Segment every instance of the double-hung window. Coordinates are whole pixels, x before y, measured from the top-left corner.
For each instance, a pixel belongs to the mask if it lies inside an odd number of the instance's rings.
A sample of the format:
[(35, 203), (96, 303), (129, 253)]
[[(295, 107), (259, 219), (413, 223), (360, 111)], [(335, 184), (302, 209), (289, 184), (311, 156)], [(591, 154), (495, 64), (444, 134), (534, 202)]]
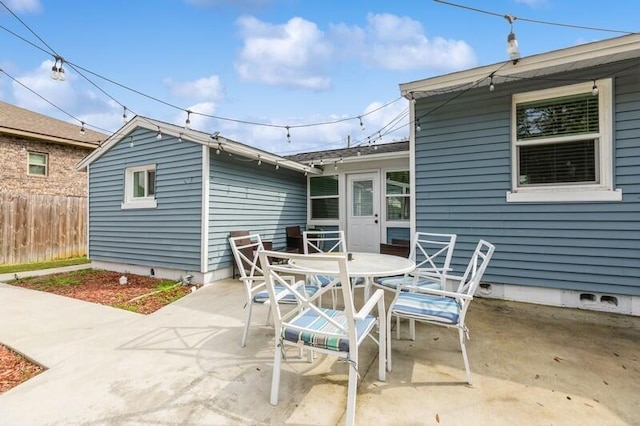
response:
[(48, 154), (32, 152), (28, 152), (28, 174), (38, 176), (48, 176)]
[(150, 165), (127, 168), (125, 174), (125, 199), (122, 205), (122, 209), (145, 208), (153, 208), (157, 207), (157, 201), (155, 197), (156, 175), (156, 165)]
[(339, 220), (339, 194), (338, 175), (328, 175), (326, 176), (319, 176), (309, 177), (310, 218), (312, 220)]
[(507, 202), (617, 201), (621, 200), (621, 192), (613, 190), (612, 149), (612, 82), (608, 79), (599, 81), (513, 95), (512, 111), (512, 192), (507, 194)]
[(386, 219), (388, 222), (399, 221), (405, 222), (410, 220), (410, 179), (409, 171), (386, 171), (385, 187), (386, 207)]

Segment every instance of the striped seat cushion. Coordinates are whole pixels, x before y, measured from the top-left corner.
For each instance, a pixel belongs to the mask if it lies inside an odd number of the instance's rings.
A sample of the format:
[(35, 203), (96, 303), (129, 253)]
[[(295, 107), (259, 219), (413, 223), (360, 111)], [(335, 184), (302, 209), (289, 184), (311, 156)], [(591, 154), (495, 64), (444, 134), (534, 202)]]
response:
[[(267, 290), (263, 290), (255, 294), (254, 299), (253, 299), (255, 303), (266, 303), (269, 299), (269, 295)], [(280, 303), (289, 303), (293, 304), (296, 303), (296, 297), (291, 293), (287, 293), (280, 301)], [(305, 286), (306, 296), (309, 297), (316, 293), (318, 289), (317, 287), (308, 285), (309, 286)], [(282, 292), (286, 288), (280, 284), (276, 284), (275, 287), (276, 293)]]
[[(316, 275), (315, 278), (319, 284), (323, 287), (324, 287), (330, 284), (334, 278), (334, 277), (327, 275)], [(337, 283), (336, 286), (340, 286), (340, 283)]]
[[(395, 290), (400, 285), (406, 286), (408, 285), (413, 286), (417, 284), (414, 281), (415, 277), (409, 276), (395, 276), (391, 277), (380, 278), (376, 279), (376, 283), (385, 287)], [(441, 289), (441, 286), (439, 282), (435, 282), (431, 280), (423, 278), (419, 278), (417, 282), (418, 287), (434, 289)]]
[(451, 324), (457, 324), (460, 312), (460, 306), (454, 298), (435, 296), (412, 292), (401, 292), (398, 296), (392, 308), (392, 314), (397, 314), (416, 318), (420, 317), (435, 321)]
[[(349, 340), (344, 334), (345, 332), (319, 315), (316, 311), (306, 310), (284, 326), (280, 335), (284, 340), (296, 343), (300, 342), (307, 346), (336, 351), (349, 352)], [(356, 335), (358, 340), (375, 325), (376, 319), (372, 316), (367, 316), (366, 318), (355, 323), (356, 329)], [(327, 315), (343, 326), (348, 322), (345, 313), (341, 311), (329, 309), (320, 309)], [(332, 336), (329, 334), (340, 334), (343, 336)]]

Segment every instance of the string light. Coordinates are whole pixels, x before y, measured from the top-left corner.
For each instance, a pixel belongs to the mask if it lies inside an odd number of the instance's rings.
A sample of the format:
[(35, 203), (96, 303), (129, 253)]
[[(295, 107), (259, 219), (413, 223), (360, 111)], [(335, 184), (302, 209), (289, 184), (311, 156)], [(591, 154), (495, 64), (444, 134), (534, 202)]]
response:
[(190, 117), (191, 111), (186, 109), (187, 117), (185, 121), (185, 126), (184, 124), (185, 129), (189, 129), (191, 121), (190, 122)]
[(286, 126), (287, 134), (286, 133), (287, 142), (290, 143), (291, 143), (290, 128), (290, 126)]
[(337, 160), (334, 164), (334, 170), (336, 170), (337, 172), (338, 168), (338, 163)]
[(280, 167), (278, 162), (276, 161), (275, 165), (275, 169), (278, 170), (279, 168)]
[(416, 99), (413, 93), (414, 92), (410, 92), (409, 97), (410, 100), (413, 106), (414, 105), (416, 104)]
[(162, 139), (162, 133), (160, 128), (158, 125), (158, 129), (156, 137), (157, 141), (158, 140)]
[(54, 64), (51, 69), (51, 72), (50, 77), (55, 80), (61, 81), (65, 81), (66, 80), (65, 71), (63, 67), (63, 65), (64, 61), (62, 57), (56, 55), (55, 57), (54, 55)]
[(596, 80), (593, 80), (592, 94), (593, 96), (597, 96), (599, 94), (599, 90), (596, 83)]
[(415, 128), (416, 132), (421, 132), (422, 129), (421, 128), (420, 122), (419, 118), (416, 118), (415, 122), (416, 124)]
[(306, 168), (304, 171), (304, 176), (308, 176), (308, 171)]
[(129, 147), (132, 148), (134, 147), (134, 140), (132, 136), (130, 136)]
[(126, 124), (127, 122), (127, 110), (126, 106), (123, 106), (123, 115), (122, 113), (123, 124)]
[(363, 123), (362, 118), (361, 116), (358, 116), (359, 121), (359, 125), (360, 125), (362, 131), (366, 130), (365, 129), (365, 127)]
[(261, 157), (262, 156), (258, 155), (258, 160), (257, 164), (260, 166), (262, 163)]
[(493, 74), (491, 75), (490, 76), (489, 91), (493, 92), (495, 90), (495, 86), (493, 80)]
[(222, 148), (221, 142), (220, 144), (219, 142), (216, 150), (216, 154), (219, 155), (220, 155)]
[(81, 121), (81, 127), (79, 133), (81, 137), (85, 136), (85, 122), (83, 121)]
[(340, 157), (339, 162), (341, 164), (342, 164), (344, 160), (342, 159), (344, 158)]
[(178, 140), (178, 142), (183, 142), (182, 135), (182, 133), (179, 133)]
[(514, 33), (513, 32), (513, 23), (517, 18), (512, 15), (504, 15), (505, 19), (509, 22), (511, 28), (507, 38), (507, 45), (506, 50), (509, 57), (513, 62), (513, 64), (516, 64), (520, 58), (520, 53), (519, 49), (518, 42)]

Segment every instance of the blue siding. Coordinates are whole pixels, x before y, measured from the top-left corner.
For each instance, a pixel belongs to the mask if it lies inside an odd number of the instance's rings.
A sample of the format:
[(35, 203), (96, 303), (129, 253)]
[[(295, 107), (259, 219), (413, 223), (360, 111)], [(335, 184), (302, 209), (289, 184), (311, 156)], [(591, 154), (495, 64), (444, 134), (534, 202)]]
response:
[(274, 249), (286, 246), (285, 227), (293, 225), (305, 226), (307, 214), (307, 179), (303, 174), (282, 168), (276, 170), (273, 165), (263, 164), (259, 166), (254, 161), (224, 154), (217, 155), (212, 151), (210, 166), (210, 199), (209, 268), (213, 270), (230, 265), (233, 260), (228, 241), (229, 232), (233, 230), (247, 230), (253, 233), (259, 233), (264, 240), (272, 241)]
[[(160, 140), (155, 139), (156, 134), (145, 129), (138, 129), (131, 133), (136, 144), (130, 148), (128, 136), (89, 166), (89, 176), (89, 249), (91, 259), (138, 265), (173, 268), (188, 271), (200, 271), (202, 167), (201, 146), (166, 136)], [(124, 198), (125, 168), (147, 165), (156, 163), (156, 189), (157, 209), (122, 210), (121, 204)]]
[(463, 272), (476, 242), (482, 238), (496, 244), (496, 251), (484, 279), (488, 282), (640, 296), (640, 80), (635, 72), (620, 73), (614, 81), (614, 187), (623, 189), (623, 202), (589, 203), (506, 203), (506, 194), (511, 188), (510, 114), (512, 94), (591, 79), (593, 75), (606, 76), (608, 71), (625, 68), (619, 65), (608, 70), (586, 71), (566, 76), (566, 83), (534, 80), (498, 85), (493, 93), (484, 88), (474, 89), (460, 96), (450, 95), (420, 99), (416, 106), (416, 116), (421, 117), (422, 130), (416, 137), (416, 223), (418, 231), (456, 233), (459, 237), (452, 264), (457, 273)]

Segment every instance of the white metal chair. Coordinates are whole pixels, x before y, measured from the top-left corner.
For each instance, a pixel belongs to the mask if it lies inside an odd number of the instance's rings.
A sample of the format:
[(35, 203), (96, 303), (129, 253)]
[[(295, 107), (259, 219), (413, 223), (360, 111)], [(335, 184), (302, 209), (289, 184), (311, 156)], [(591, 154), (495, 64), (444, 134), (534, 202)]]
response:
[(411, 250), (409, 258), (416, 262), (416, 266), (414, 270), (402, 276), (398, 276), (381, 278), (376, 279), (372, 284), (378, 287), (389, 290), (397, 290), (404, 285), (423, 286), (439, 289), (446, 289), (446, 275), (450, 270), (450, 264), (457, 237), (455, 234), (443, 234), (433, 233), (417, 232), (413, 235)]
[[(493, 245), (481, 239), (472, 256), (464, 275), (459, 278), (448, 274), (445, 278), (459, 282), (456, 291), (450, 291), (427, 288), (423, 286), (405, 285), (405, 291), (398, 291), (389, 309), (387, 327), (387, 364), (390, 372), (392, 368), (390, 338), (391, 318), (395, 316), (439, 326), (457, 328), (467, 376), (467, 383), (472, 384), (471, 373), (465, 343), (465, 338), (469, 338), (469, 332), (465, 322), (466, 313), (495, 249)], [(410, 339), (415, 340), (415, 331), (412, 327)], [(400, 339), (399, 330), (397, 330), (397, 338)]]
[[(379, 368), (378, 379), (384, 382), (386, 373), (386, 342), (384, 292), (378, 289), (359, 311), (355, 311), (352, 294), (348, 286), (339, 286), (339, 282), (348, 282), (347, 254), (313, 255), (313, 261), (318, 267), (301, 270), (289, 262), (304, 259), (309, 259), (309, 255), (266, 251), (260, 251), (260, 261), (264, 268), (267, 287), (273, 308), (273, 318), (275, 329), (274, 362), (270, 401), (273, 406), (278, 404), (281, 363), (287, 346), (306, 347), (317, 353), (323, 353), (346, 359), (349, 371), (346, 424), (351, 425), (355, 423), (356, 396), (359, 362), (359, 347), (366, 337), (371, 337), (378, 345)], [(335, 289), (343, 292), (344, 308), (339, 310), (326, 308), (314, 303), (322, 294)], [(317, 275), (330, 276), (332, 280), (313, 295), (306, 295), (301, 290), (306, 280), (300, 275)], [(280, 285), (296, 296), (297, 302), (291, 309), (283, 311), (278, 303), (283, 295), (276, 290)], [(300, 276), (300, 280), (293, 284), (285, 279), (293, 274)], [(379, 335), (377, 340), (373, 333), (377, 328)], [(378, 313), (374, 317), (374, 307)]]
[[(246, 296), (246, 301), (245, 305), (246, 313), (245, 325), (240, 346), (245, 347), (251, 322), (252, 308), (254, 304), (263, 304), (269, 302), (269, 295), (265, 284), (263, 271), (259, 264), (259, 258), (258, 253), (264, 249), (263, 243), (259, 234), (251, 234), (234, 237), (230, 237), (229, 240), (237, 267), (240, 275), (240, 279), (244, 284)], [(279, 287), (278, 291), (283, 293), (279, 303), (296, 304), (295, 296), (287, 292), (285, 288)], [(304, 290), (312, 294), (318, 289), (312, 286), (307, 286)], [(266, 323), (268, 326), (270, 316), (271, 306), (267, 315)]]
[[(304, 254), (327, 253), (346, 253), (347, 247), (344, 231), (340, 230), (309, 230), (303, 232), (303, 244)], [(323, 275), (308, 276), (313, 286), (321, 287), (325, 286), (332, 281), (332, 277)], [(334, 310), (336, 307), (336, 289), (332, 290), (332, 303)], [(322, 302), (320, 298), (319, 303)]]

